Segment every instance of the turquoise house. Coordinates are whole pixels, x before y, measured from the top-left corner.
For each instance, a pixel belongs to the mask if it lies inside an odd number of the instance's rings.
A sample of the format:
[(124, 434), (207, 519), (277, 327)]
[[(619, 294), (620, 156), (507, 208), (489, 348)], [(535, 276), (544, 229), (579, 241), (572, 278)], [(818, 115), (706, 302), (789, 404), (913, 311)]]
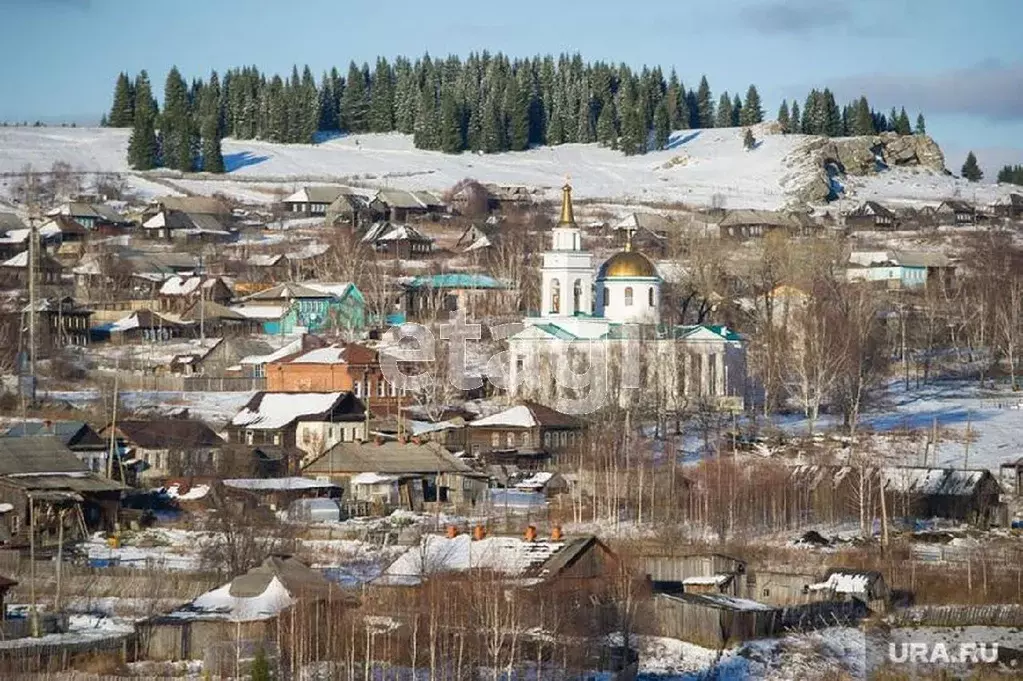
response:
[(264, 333), (271, 335), (291, 335), (303, 329), (312, 333), (334, 330), (362, 330), (366, 328), (367, 317), (365, 300), (358, 288), (350, 282), (338, 283), (307, 283), (299, 284), (290, 282), (275, 286), (247, 297), (237, 310), (249, 317), (262, 319)]

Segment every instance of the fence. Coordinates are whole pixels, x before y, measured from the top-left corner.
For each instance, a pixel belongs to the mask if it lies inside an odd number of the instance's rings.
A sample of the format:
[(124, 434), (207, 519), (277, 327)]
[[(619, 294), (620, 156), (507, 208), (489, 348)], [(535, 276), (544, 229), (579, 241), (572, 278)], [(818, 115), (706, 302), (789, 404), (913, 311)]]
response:
[(893, 623), (898, 626), (922, 626), (945, 627), (984, 626), (1011, 627), (1023, 627), (1023, 605), (1006, 604), (1004, 605), (975, 605), (917, 606), (898, 611), (893, 617)]
[(216, 377), (194, 376), (155, 375), (121, 373), (118, 379), (119, 389), (126, 390), (156, 391), (167, 392), (251, 392), (265, 390), (266, 382), (265, 378), (257, 377)]

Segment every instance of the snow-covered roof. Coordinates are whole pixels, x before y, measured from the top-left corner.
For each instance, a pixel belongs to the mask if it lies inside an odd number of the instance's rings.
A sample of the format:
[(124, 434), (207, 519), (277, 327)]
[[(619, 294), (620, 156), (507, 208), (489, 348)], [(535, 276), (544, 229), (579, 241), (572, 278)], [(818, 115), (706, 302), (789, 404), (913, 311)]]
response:
[(249, 257), (246, 262), (248, 265), (256, 267), (271, 267), (277, 265), (284, 256), (279, 254), (273, 255), (258, 254)]
[(270, 479), (258, 478), (228, 479), (223, 480), (223, 484), (227, 487), (243, 490), (258, 491), (291, 491), (315, 489), (327, 489), (337, 487), (333, 483), (301, 477), (287, 477)]
[(985, 470), (971, 470), (932, 468), (889, 467), (882, 470), (885, 487), (894, 491), (917, 494), (949, 496), (970, 495), (976, 487), (989, 473)]
[(320, 364), (336, 364), (345, 362), (345, 355), (346, 347), (335, 345), (314, 349), (294, 359), (297, 363)]
[(159, 291), (159, 295), (174, 296), (186, 296), (195, 292), (199, 287), (201, 282), (203, 289), (207, 290), (212, 289), (216, 282), (215, 278), (204, 278), (197, 276), (183, 277), (179, 275), (174, 275), (164, 282)]
[(177, 482), (165, 488), (165, 492), (168, 497), (181, 501), (193, 501), (206, 497), (210, 490), (210, 486), (203, 484), (195, 485), (189, 488), (187, 492), (180, 492), (180, 486)]
[(351, 478), (349, 482), (350, 485), (372, 485), (390, 483), (398, 481), (401, 477), (393, 475), (385, 475), (373, 472), (364, 472), (356, 475)]
[(529, 428), (536, 427), (538, 423), (529, 408), (523, 405), (517, 405), (487, 417), (476, 420), (470, 423), (470, 427), (486, 427), (503, 426)]
[(728, 582), (732, 577), (732, 575), (726, 574), (714, 574), (716, 575), (704, 576), (694, 576), (685, 578), (682, 582), (683, 585), (708, 585), (721, 586)]
[(257, 408), (252, 408), (255, 398), (231, 419), (231, 425), (257, 430), (277, 430), (286, 426), (301, 417), (322, 414), (330, 410), (347, 393), (341, 392), (330, 392), (328, 393), (262, 393)]
[(261, 355), (252, 355), (244, 357), (238, 362), (242, 365), (261, 365), (270, 363), (284, 358), (299, 352), (302, 350), (302, 338), (298, 337), (293, 341), (284, 346), (272, 353)]
[(474, 540), (468, 535), (461, 535), (451, 538), (434, 535), (425, 535), (419, 545), (410, 549), (384, 570), (378, 581), (387, 584), (416, 584), (425, 576), (433, 573), (472, 570), (489, 570), (516, 577), (523, 576), (531, 570), (535, 570), (564, 547), (566, 543), (541, 540), (529, 542), (519, 537), (497, 536)]
[(306, 245), (297, 251), (287, 252), (288, 259), (297, 261), (321, 256), (325, 254), (330, 250), (330, 246), (326, 244), (313, 243)]
[(261, 594), (251, 597), (239, 597), (231, 594), (231, 582), (203, 594), (194, 600), (188, 608), (171, 613), (170, 617), (178, 619), (202, 619), (206, 616), (236, 622), (254, 621), (272, 618), (295, 603), (293, 598), (279, 578), (274, 576)]
[(836, 593), (851, 594), (866, 594), (871, 579), (871, 575), (863, 573), (832, 573), (826, 581), (809, 585), (809, 589), (813, 591), (828, 590)]
[(13, 267), (22, 268), (27, 267), (28, 261), (28, 251), (23, 251), (0, 264), (0, 266), (7, 267)]
[(555, 474), (551, 472), (536, 472), (531, 476), (521, 481), (514, 486), (518, 489), (541, 490), (548, 484)]
[(229, 309), (249, 319), (262, 320), (275, 320), (280, 319), (284, 314), (287, 309), (281, 306), (269, 305), (241, 305), (229, 307)]

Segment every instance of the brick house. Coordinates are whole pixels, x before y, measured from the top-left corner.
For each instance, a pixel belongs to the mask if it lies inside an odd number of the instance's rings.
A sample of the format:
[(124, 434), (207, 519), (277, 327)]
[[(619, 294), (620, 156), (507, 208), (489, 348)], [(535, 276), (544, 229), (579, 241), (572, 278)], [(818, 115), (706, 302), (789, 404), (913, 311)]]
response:
[(409, 398), (402, 396), (396, 386), (387, 382), (381, 370), (379, 354), (376, 350), (354, 343), (339, 343), (311, 350), (267, 364), (266, 369), (267, 389), (272, 392), (310, 392), (351, 391), (356, 398), (365, 400), (376, 415), (397, 413), (398, 404), (409, 404)]
[(233, 444), (268, 445), (300, 449), (311, 457), (318, 456), (338, 443), (366, 439), (365, 406), (352, 392), (342, 391), (322, 392), (284, 393), (262, 391), (255, 394), (244, 407), (227, 425), (228, 440)]

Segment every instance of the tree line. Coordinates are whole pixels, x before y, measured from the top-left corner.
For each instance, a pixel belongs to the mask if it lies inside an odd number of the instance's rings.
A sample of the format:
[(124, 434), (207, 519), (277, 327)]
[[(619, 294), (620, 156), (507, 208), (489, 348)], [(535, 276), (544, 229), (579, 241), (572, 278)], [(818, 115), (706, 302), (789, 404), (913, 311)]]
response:
[[(399, 132), (413, 136), (415, 147), (457, 153), (468, 150), (487, 153), (525, 149), (531, 146), (596, 142), (630, 155), (667, 147), (673, 129), (750, 126), (764, 121), (763, 103), (755, 85), (750, 85), (744, 96), (723, 92), (716, 101), (705, 75), (695, 88), (687, 88), (673, 69), (667, 76), (659, 67), (635, 69), (603, 62), (584, 62), (580, 54), (516, 59), (485, 52), (437, 60), (427, 55), (419, 59), (378, 57), (373, 68), (351, 62), (345, 76), (335, 67), (316, 81), (310, 68), (293, 67), (290, 76), (267, 75), (254, 66), (230, 69), (220, 79), (214, 71), (207, 81), (193, 80), (189, 88), (176, 67), (166, 77), (163, 112), (158, 109), (145, 71), (132, 80), (123, 72), (117, 79), (111, 111), (103, 123), (113, 127), (132, 127), (139, 144), (128, 155), (132, 166), (141, 169), (164, 165), (181, 170), (199, 169), (220, 172), (219, 141), (223, 136), (288, 143), (312, 143), (318, 132)], [(890, 130), (910, 135), (909, 120), (904, 110), (886, 115), (872, 110), (864, 97), (840, 110), (829, 88), (808, 94), (803, 108), (783, 102), (779, 115), (784, 131), (826, 135), (867, 134)], [(916, 132), (924, 132), (923, 116), (918, 117)]]
[(1000, 183), (1009, 183), (1019, 185), (1023, 185), (1023, 165), (1005, 165), (999, 172), (997, 176), (997, 181)]

